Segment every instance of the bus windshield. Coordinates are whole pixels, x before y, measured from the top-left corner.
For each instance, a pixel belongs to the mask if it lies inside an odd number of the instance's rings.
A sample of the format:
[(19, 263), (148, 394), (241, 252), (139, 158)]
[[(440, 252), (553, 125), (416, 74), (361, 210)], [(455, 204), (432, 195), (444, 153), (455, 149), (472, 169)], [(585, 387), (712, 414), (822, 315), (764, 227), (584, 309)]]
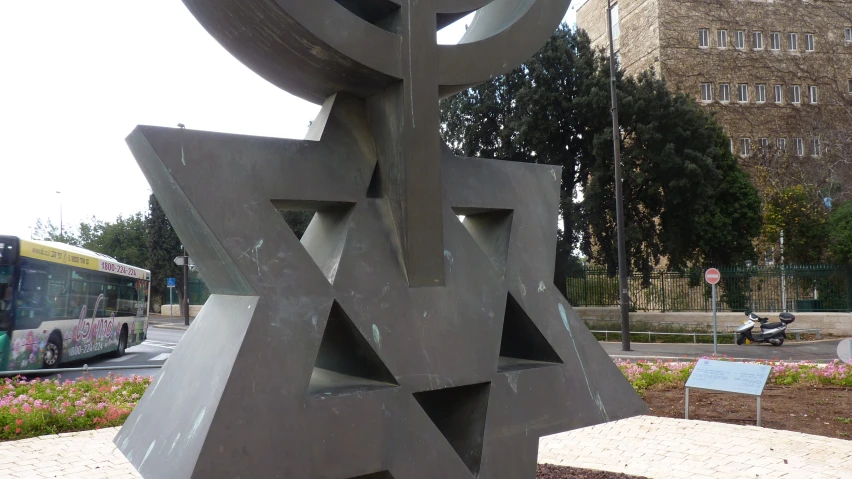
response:
[(9, 330), (12, 324), (13, 306), (13, 294), (14, 290), (13, 283), (17, 253), (17, 243), (16, 238), (0, 236), (0, 332), (5, 332)]

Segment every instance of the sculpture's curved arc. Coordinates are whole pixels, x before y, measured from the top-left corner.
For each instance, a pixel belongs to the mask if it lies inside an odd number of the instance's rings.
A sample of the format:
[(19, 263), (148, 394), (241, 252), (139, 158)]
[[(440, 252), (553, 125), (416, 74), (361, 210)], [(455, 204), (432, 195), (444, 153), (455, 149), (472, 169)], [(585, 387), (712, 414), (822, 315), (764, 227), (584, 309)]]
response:
[[(349, 92), (361, 97), (367, 97), (399, 80), (399, 37), (362, 20), (335, 2), (319, 0), (304, 3), (317, 8), (325, 6), (318, 18), (322, 21), (337, 22), (334, 35), (329, 37), (333, 44), (344, 42), (347, 36), (365, 35), (365, 39), (357, 42), (376, 56), (384, 66), (381, 70), (374, 69), (350, 57), (316, 35), (303, 24), (298, 17), (283, 9), (274, 0), (183, 0), (186, 6), (199, 22), (225, 49), (246, 66), (274, 85), (298, 97), (320, 105), (327, 98), (337, 92)], [(303, 16), (302, 8), (293, 11)], [(314, 23), (309, 22), (308, 26), (317, 28)]]
[[(558, 27), (571, 0), (496, 0), (477, 12), (473, 22), (458, 45), (439, 45), (439, 84), (444, 95), (501, 75), (522, 63), (536, 53)], [(498, 53), (491, 55), (482, 55), (485, 51)]]

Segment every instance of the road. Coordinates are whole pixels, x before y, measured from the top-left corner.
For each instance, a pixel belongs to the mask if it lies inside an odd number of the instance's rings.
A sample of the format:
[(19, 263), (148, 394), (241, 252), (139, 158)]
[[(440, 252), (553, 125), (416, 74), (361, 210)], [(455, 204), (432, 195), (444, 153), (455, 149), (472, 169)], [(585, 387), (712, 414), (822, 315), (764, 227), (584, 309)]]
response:
[[(840, 339), (800, 342), (786, 342), (780, 347), (753, 344), (740, 346), (732, 345), (718, 345), (718, 354), (741, 360), (751, 360), (755, 359), (770, 360), (801, 361), (807, 360), (824, 362), (838, 359), (837, 348)], [(656, 357), (665, 359), (696, 358), (712, 355), (713, 351), (713, 344), (669, 343), (632, 343), (630, 352), (621, 351), (621, 342), (600, 342), (604, 348), (611, 357), (626, 359), (652, 358)]]
[[(111, 358), (104, 356), (98, 357), (75, 363), (62, 364), (63, 368), (72, 368), (83, 367), (84, 363), (91, 367), (108, 367), (119, 366), (124, 367), (142, 365), (163, 365), (185, 332), (181, 330), (163, 329), (149, 326), (148, 333), (148, 339), (140, 345), (128, 348), (125, 355), (120, 358)], [(139, 375), (151, 375), (155, 376), (159, 373), (159, 369), (149, 368), (140, 368), (136, 369), (122, 369), (112, 371), (116, 374), (127, 376), (134, 374)], [(75, 379), (87, 373), (81, 372), (67, 372), (61, 374), (62, 379)], [(90, 371), (88, 374), (95, 377), (103, 377), (109, 375), (111, 371)], [(52, 379), (56, 374), (44, 376)]]
[[(719, 354), (740, 360), (749, 360), (758, 359), (769, 360), (810, 361), (825, 362), (837, 359), (837, 345), (841, 339), (801, 342), (788, 342), (780, 347), (765, 345), (718, 345)], [(64, 364), (63, 367), (70, 368), (82, 367), (85, 363), (90, 367), (101, 367), (149, 365), (163, 365), (186, 332), (182, 330), (149, 327), (147, 340), (140, 345), (128, 349), (125, 356), (116, 359), (105, 356), (90, 359), (77, 363)], [(630, 352), (622, 352), (620, 342), (601, 342), (602, 347), (612, 358), (633, 359), (647, 359), (656, 358), (669, 359), (698, 358), (711, 355), (714, 347), (710, 344), (672, 343), (632, 343)], [(134, 374), (156, 376), (160, 370), (153, 368), (135, 368), (98, 371), (91, 371), (87, 373), (96, 377), (106, 377), (110, 372), (127, 376)], [(62, 379), (73, 379), (83, 376), (83, 372), (62, 372)], [(53, 374), (43, 376), (51, 379), (57, 375)]]

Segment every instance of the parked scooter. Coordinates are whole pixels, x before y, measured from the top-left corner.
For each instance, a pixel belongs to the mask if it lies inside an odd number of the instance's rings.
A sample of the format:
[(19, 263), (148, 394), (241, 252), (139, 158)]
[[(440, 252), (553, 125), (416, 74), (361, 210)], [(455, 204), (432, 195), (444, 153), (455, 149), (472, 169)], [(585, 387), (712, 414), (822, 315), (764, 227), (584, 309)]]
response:
[[(745, 313), (748, 318), (736, 331), (738, 335), (736, 340), (737, 346), (747, 342), (762, 343), (768, 343), (774, 346), (781, 346), (786, 338), (786, 333), (787, 325), (793, 322), (796, 318), (793, 314), (784, 312), (779, 315), (780, 322), (772, 323), (768, 323), (769, 318), (761, 318), (748, 309)], [(758, 322), (760, 325), (760, 333), (754, 333), (752, 331)]]

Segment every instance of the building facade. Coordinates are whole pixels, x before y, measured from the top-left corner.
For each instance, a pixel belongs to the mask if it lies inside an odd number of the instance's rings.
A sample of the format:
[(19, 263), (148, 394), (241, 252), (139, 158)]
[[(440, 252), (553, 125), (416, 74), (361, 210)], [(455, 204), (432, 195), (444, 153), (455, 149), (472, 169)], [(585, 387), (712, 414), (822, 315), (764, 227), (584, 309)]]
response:
[[(845, 185), (848, 191), (852, 181), (852, 0), (617, 0), (613, 9), (614, 43), (620, 63), (627, 73), (634, 75), (651, 68), (667, 81), (671, 89), (693, 96), (701, 104), (712, 110), (731, 138), (732, 151), (740, 156), (751, 173), (764, 173), (764, 177), (792, 184)], [(595, 47), (608, 47), (606, 19), (607, 0), (589, 0), (578, 9), (577, 26), (587, 31)]]

